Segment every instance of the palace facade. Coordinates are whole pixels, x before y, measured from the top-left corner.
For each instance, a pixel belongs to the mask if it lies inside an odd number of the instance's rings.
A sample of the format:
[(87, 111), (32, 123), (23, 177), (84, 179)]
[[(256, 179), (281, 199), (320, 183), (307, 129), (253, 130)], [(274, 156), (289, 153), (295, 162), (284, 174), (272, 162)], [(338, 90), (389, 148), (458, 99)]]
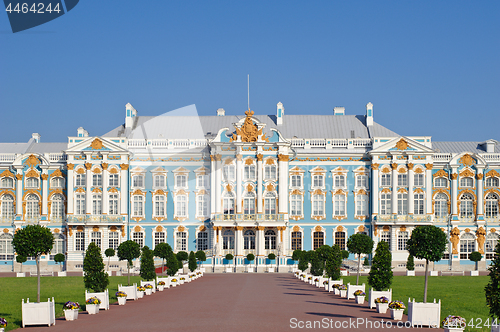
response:
[[(367, 103), (365, 115), (346, 115), (344, 108), (336, 107), (332, 115), (285, 115), (283, 104), (277, 103), (276, 115), (255, 115), (250, 109), (242, 116), (228, 116), (222, 108), (213, 116), (140, 116), (130, 103), (126, 105), (125, 123), (100, 136), (90, 136), (82, 127), (64, 143), (43, 143), (37, 133), (26, 143), (0, 143), (0, 271), (19, 271), (12, 245), (15, 230), (35, 222), (50, 227), (55, 239), (53, 250), (42, 257), (42, 269), (59, 270), (52, 259), (56, 253), (65, 253), (67, 271), (82, 270), (84, 252), (91, 241), (102, 249), (115, 248), (123, 241), (130, 239), (151, 248), (162, 242), (170, 243), (175, 252), (204, 250), (207, 254), (206, 271), (220, 271), (229, 264), (242, 272), (249, 263), (245, 256), (251, 252), (257, 257), (253, 263), (260, 272), (269, 264), (275, 264), (279, 271), (288, 271), (293, 262), (291, 256), (294, 249), (312, 250), (324, 244), (337, 244), (344, 250), (349, 235), (361, 232), (370, 235), (376, 243), (383, 241), (390, 243), (394, 268), (404, 268), (407, 258), (406, 243), (415, 227), (429, 224), (439, 226), (449, 237), (448, 250), (434, 268), (438, 270), (475, 268), (468, 258), (472, 251), (483, 253), (482, 268), (489, 264), (500, 235), (499, 212), (500, 151), (495, 140), (480, 142), (433, 142), (430, 136), (408, 137), (385, 128), (374, 121), (373, 104)], [(124, 268), (126, 264), (112, 257), (111, 269)], [(228, 252), (236, 258), (230, 263), (224, 258)], [(276, 262), (267, 259), (268, 253), (276, 253)]]

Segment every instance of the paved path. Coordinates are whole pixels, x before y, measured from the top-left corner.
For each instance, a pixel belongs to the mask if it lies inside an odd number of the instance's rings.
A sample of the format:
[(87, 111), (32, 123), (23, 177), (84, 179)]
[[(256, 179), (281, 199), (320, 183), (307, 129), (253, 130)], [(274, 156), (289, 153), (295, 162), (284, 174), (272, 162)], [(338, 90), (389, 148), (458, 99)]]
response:
[[(358, 318), (375, 322), (390, 321), (390, 314), (379, 314), (374, 310), (370, 310), (367, 305), (358, 305), (352, 300), (348, 301), (297, 279), (290, 274), (205, 274), (205, 276), (188, 284), (169, 289), (135, 301), (128, 301), (125, 306), (111, 305), (108, 311), (101, 310), (98, 315), (79, 314), (78, 320), (69, 322), (58, 319), (56, 325), (51, 327), (26, 327), (26, 332), (45, 331), (53, 332), (84, 331), (224, 331), (289, 331), (304, 330), (298, 328), (299, 322), (325, 322), (328, 328), (345, 331), (356, 331), (387, 330), (387, 326), (383, 329), (367, 328), (364, 322), (355, 328), (348, 321), (356, 322)], [(399, 329), (403, 331), (415, 330), (423, 331), (428, 329), (405, 329)], [(335, 329), (335, 325), (343, 324), (344, 328)], [(295, 326), (294, 317), (297, 323), (297, 328), (291, 329)], [(440, 331), (435, 329), (427, 330)]]

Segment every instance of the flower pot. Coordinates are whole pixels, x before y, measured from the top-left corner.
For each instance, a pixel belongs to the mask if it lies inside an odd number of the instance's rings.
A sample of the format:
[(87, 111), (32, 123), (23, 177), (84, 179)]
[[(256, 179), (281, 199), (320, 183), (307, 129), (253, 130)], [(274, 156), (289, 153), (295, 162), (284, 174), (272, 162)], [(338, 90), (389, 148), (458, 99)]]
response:
[(376, 303), (376, 308), (378, 313), (380, 313), (385, 314), (388, 308), (388, 303)]
[(79, 309), (66, 309), (64, 310), (63, 310), (65, 314), (65, 319), (68, 321), (76, 320), (78, 317), (78, 313)]
[(139, 295), (136, 297), (140, 298), (143, 298), (144, 296), (144, 291), (137, 291), (137, 295)]
[(59, 272), (56, 274), (60, 277), (62, 277), (65, 276), (63, 277), (67, 276), (67, 272), (65, 271), (61, 272)]
[(86, 307), (86, 309), (89, 315), (95, 314), (99, 313), (99, 304), (87, 304)]
[(4, 328), (0, 328), (0, 332), (4, 332), (5, 331)]
[(391, 313), (391, 318), (394, 320), (402, 320), (402, 318), (404, 310), (402, 309), (390, 309)]
[(342, 298), (346, 298), (347, 296), (347, 290), (340, 290), (340, 295)]
[(159, 291), (163, 291), (164, 289), (164, 285), (158, 285), (158, 289)]
[(151, 295), (152, 293), (152, 289), (146, 288), (145, 293), (147, 295)]
[(17, 274), (16, 272), (16, 277), (25, 277), (26, 276), (25, 272), (18, 272)]
[(365, 296), (355, 296), (356, 303), (359, 304), (364, 304)]
[(125, 305), (126, 303), (126, 297), (118, 297), (118, 304), (121, 305)]
[(479, 276), (479, 271), (470, 271), (470, 276)]
[(334, 295), (340, 295), (340, 293), (339, 289), (335, 288), (334, 289)]
[(413, 270), (411, 271), (406, 271), (406, 276), (415, 276), (415, 271)]

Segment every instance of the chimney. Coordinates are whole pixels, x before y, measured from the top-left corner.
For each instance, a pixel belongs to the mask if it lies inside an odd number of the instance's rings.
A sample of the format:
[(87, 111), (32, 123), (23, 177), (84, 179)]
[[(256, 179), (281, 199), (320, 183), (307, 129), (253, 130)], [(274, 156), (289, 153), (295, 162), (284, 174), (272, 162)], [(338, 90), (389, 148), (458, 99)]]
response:
[(88, 137), (88, 133), (83, 127), (79, 127), (77, 130), (77, 136), (80, 137)]
[(334, 115), (345, 115), (345, 107), (334, 107)]
[(366, 126), (373, 126), (373, 105), (370, 101), (366, 106)]
[(137, 112), (135, 108), (129, 103), (127, 103), (126, 106), (126, 114), (125, 127), (128, 128), (132, 128), (134, 119), (133, 118), (137, 116)]
[(484, 145), (484, 150), (488, 153), (495, 153), (495, 146), (496, 146), (498, 142), (496, 140), (490, 139), (482, 143), (483, 147)]
[(37, 133), (32, 133), (32, 138), (36, 141), (34, 142), (39, 143), (40, 141), (41, 135)]
[(284, 110), (283, 104), (280, 101), (277, 105), (277, 125), (281, 125), (283, 124)]
[(225, 110), (223, 108), (219, 108), (218, 110), (217, 108), (217, 116), (225, 116)]

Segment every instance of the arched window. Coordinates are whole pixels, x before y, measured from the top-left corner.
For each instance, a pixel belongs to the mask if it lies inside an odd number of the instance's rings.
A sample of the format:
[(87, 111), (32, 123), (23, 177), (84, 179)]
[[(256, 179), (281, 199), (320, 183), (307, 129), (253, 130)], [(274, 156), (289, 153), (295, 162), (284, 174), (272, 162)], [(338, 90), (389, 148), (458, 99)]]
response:
[(80, 187), (86, 186), (86, 174), (84, 173), (80, 174), (76, 174), (75, 186)]
[(398, 209), (397, 213), (399, 214), (397, 215), (407, 215), (408, 213), (408, 194), (405, 192), (398, 192), (397, 197)]
[(391, 232), (389, 231), (382, 231), (381, 234), (381, 241), (383, 241), (387, 242), (389, 246), (389, 250), (391, 250)]
[(398, 234), (398, 251), (402, 251), (407, 250), (407, 242), (409, 238), (409, 234), (408, 231), (400, 231)]
[(473, 234), (469, 233), (466, 233), (461, 236), (460, 243), (460, 259), (469, 259), (469, 255), (474, 251), (475, 251), (475, 238)]
[(291, 215), (294, 216), (301, 216), (302, 214), (302, 196), (300, 195), (291, 195), (290, 200), (290, 207)]
[(345, 186), (345, 176), (343, 175), (335, 175), (334, 180), (334, 187), (339, 188), (344, 188)]
[(52, 196), (51, 201), (51, 220), (60, 220), (63, 218), (64, 214), (64, 199), (62, 195), (60, 194), (56, 194)]
[(494, 177), (488, 177), (485, 182), (485, 186), (488, 187), (499, 187), (499, 179)]
[(141, 195), (134, 195), (133, 198), (133, 216), (136, 217), (142, 217), (144, 212), (144, 197)]
[(334, 215), (337, 216), (345, 216), (345, 195), (334, 195)]
[(10, 233), (4, 233), (0, 235), (0, 260), (13, 260), (14, 258), (14, 251), (12, 243), (13, 237)]
[(202, 232), (198, 232), (197, 237), (197, 241), (196, 246), (197, 244), (197, 250), (208, 250), (209, 245), (208, 242), (208, 232), (204, 231)]
[(265, 249), (268, 250), (275, 250), (276, 248), (276, 233), (272, 230), (267, 230), (265, 233)]
[(320, 231), (318, 232), (314, 232), (313, 235), (313, 250), (315, 250), (324, 245), (324, 233)]
[(54, 241), (52, 249), (50, 253), (49, 259), (52, 260), (53, 260), (55, 255), (59, 253), (65, 254), (64, 253), (64, 236), (61, 234), (54, 234)]
[(442, 177), (439, 177), (435, 179), (434, 182), (435, 187), (437, 187), (444, 188), (448, 186), (448, 180), (446, 178)]
[(119, 203), (118, 194), (109, 194), (109, 214), (112, 215), (117, 215), (119, 214), (118, 209)]
[(276, 178), (276, 166), (274, 165), (265, 165), (264, 170), (264, 178), (267, 179), (272, 180)]
[(176, 216), (181, 217), (187, 217), (187, 196), (185, 195), (177, 195), (176, 198)]
[(5, 220), (10, 220), (13, 218), (14, 214), (14, 199), (12, 195), (6, 194), (2, 196), (1, 203), (1, 218)]
[(209, 214), (209, 196), (207, 195), (198, 195), (197, 198), (197, 212), (198, 216), (203, 217), (207, 217)]
[(460, 217), (463, 218), (472, 218), (474, 214), (473, 207), (473, 205), (474, 199), (472, 195), (466, 193), (461, 196), (460, 201)]
[(154, 245), (153, 249), (159, 244), (161, 243), (165, 243), (166, 241), (166, 233), (162, 231), (158, 231), (160, 232), (154, 232)]
[(142, 232), (135, 232), (131, 235), (133, 235), (132, 240), (136, 242), (139, 246), (141, 249), (144, 245), (144, 233)]
[(1, 188), (13, 188), (14, 186), (14, 180), (12, 178), (8, 177), (4, 177), (3, 179), (2, 177), (0, 184), (1, 184)]
[(424, 194), (422, 193), (415, 193), (414, 196), (414, 209), (413, 213), (416, 215), (423, 215), (424, 213)]
[(323, 216), (324, 214), (324, 202), (323, 195), (313, 195), (312, 198), (312, 211), (313, 216)]
[(51, 179), (51, 183), (50, 184), (51, 188), (63, 188), (64, 186), (64, 179), (61, 177), (55, 177)]
[(174, 249), (178, 252), (179, 251), (186, 251), (187, 249), (187, 236), (186, 232), (176, 232), (176, 249)]
[(39, 197), (33, 194), (29, 194), (26, 200), (26, 219), (29, 220), (38, 220), (40, 211), (39, 202)]
[(231, 230), (225, 230), (222, 237), (223, 237), (223, 249), (226, 250), (234, 249), (234, 232)]
[(26, 179), (26, 188), (38, 188), (39, 186), (39, 179), (34, 177), (30, 177)]
[(255, 214), (255, 194), (252, 192), (247, 192), (244, 197), (243, 200), (244, 215), (245, 214)]
[(92, 196), (92, 214), (95, 215), (101, 215), (102, 213), (102, 195), (99, 193), (94, 193)]
[(233, 181), (235, 180), (235, 165), (231, 164), (225, 164), (223, 168), (223, 175), (226, 182)]
[(442, 193), (438, 193), (435, 197), (434, 209), (435, 217), (440, 218), (442, 218), (447, 217), (448, 213), (448, 197), (446, 194)]
[(302, 250), (302, 232), (292, 232), (291, 237), (291, 249), (294, 250)]
[(91, 233), (90, 242), (93, 243), (100, 248), (101, 248), (102, 240), (101, 242), (102, 236), (102, 235), (100, 231), (92, 231)]
[(246, 230), (243, 236), (244, 242), (244, 250), (254, 250), (255, 248), (255, 232), (251, 230)]
[(114, 249), (116, 251), (119, 245), (119, 232), (117, 231), (110, 231), (108, 234), (108, 247)]
[(244, 168), (244, 181), (251, 180), (255, 179), (255, 165), (251, 164), (249, 165), (245, 165)]
[(381, 193), (380, 198), (381, 196), (380, 203), (380, 214), (383, 215), (388, 215), (392, 214), (392, 212), (391, 193)]
[(154, 198), (154, 216), (157, 217), (164, 217), (165, 213), (165, 196), (161, 195), (155, 195)]
[(339, 232), (335, 232), (335, 244), (339, 246), (341, 250), (345, 250), (346, 242), (346, 233), (342, 231), (337, 231)]
[(470, 177), (464, 177), (460, 179), (460, 187), (473, 187), (473, 179)]
[(269, 192), (267, 193), (266, 193), (264, 201), (264, 209), (265, 214), (276, 214), (276, 198), (274, 193), (273, 192)]
[(486, 195), (485, 204), (485, 216), (488, 218), (497, 218), (498, 216), (498, 207), (499, 209), (498, 202), (498, 197), (496, 194), (490, 193)]
[(75, 195), (76, 203), (76, 207), (75, 214), (78, 215), (82, 215), (86, 213), (86, 195), (83, 193), (78, 193)]
[(490, 259), (488, 260), (494, 259), (495, 254), (495, 250), (499, 240), (499, 235), (495, 233), (490, 233), (487, 235), (486, 248), (486, 259)]
[(223, 210), (224, 214), (234, 214), (234, 197), (232, 193), (228, 192), (223, 197)]

